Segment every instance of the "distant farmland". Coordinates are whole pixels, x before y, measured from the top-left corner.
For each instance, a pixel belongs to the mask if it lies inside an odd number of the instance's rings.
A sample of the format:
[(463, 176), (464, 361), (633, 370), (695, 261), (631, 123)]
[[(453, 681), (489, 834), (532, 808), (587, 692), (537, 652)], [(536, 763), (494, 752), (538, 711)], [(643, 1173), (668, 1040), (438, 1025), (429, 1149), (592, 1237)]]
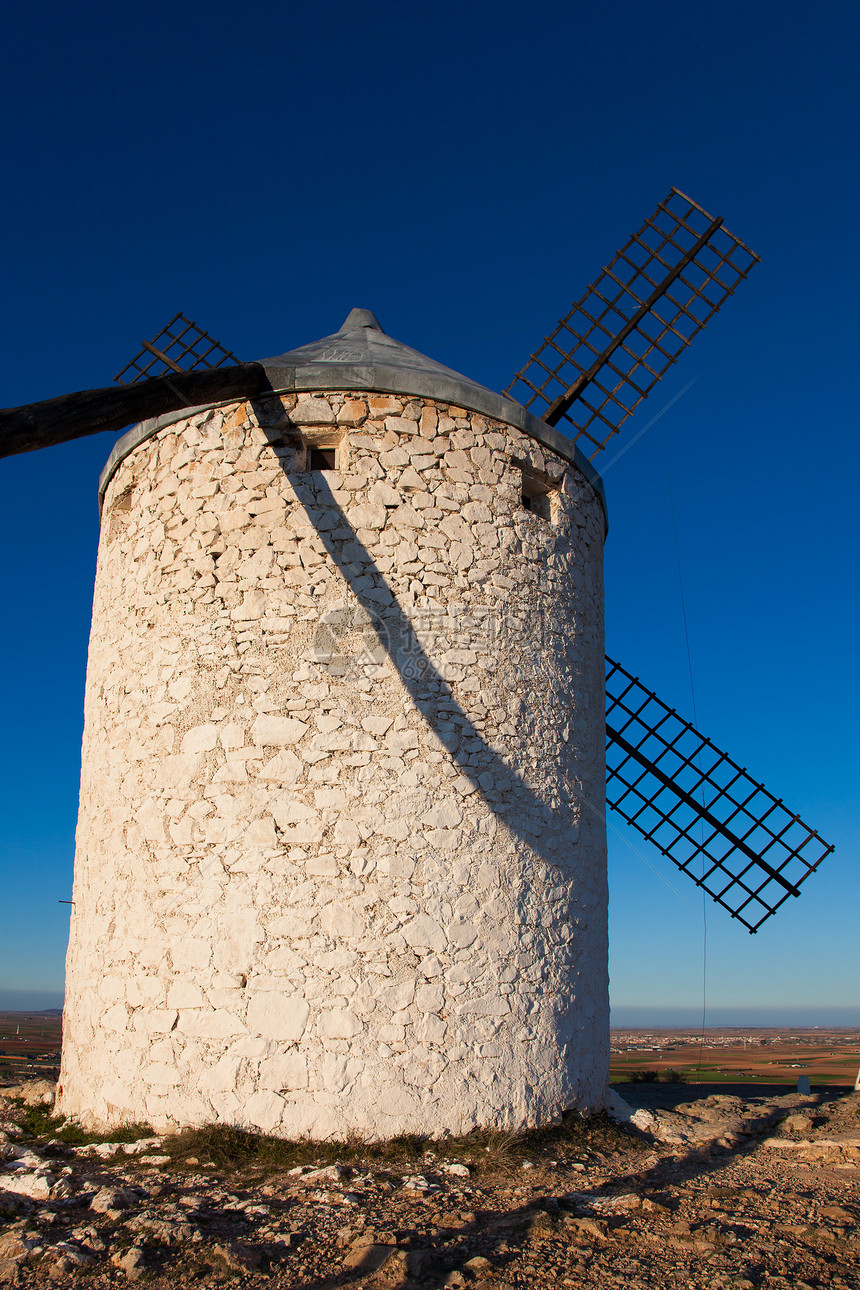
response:
[(0, 1012), (0, 1081), (14, 1082), (22, 1078), (55, 1078), (59, 1071), (62, 1015), (54, 1010), (48, 1012)]
[(678, 1072), (687, 1082), (721, 1083), (795, 1084), (800, 1076), (808, 1076), (812, 1084), (853, 1087), (860, 1065), (860, 1031), (855, 1029), (707, 1028), (702, 1037), (689, 1029), (620, 1029), (612, 1031), (611, 1079), (615, 1082), (646, 1077), (666, 1079), (669, 1072)]

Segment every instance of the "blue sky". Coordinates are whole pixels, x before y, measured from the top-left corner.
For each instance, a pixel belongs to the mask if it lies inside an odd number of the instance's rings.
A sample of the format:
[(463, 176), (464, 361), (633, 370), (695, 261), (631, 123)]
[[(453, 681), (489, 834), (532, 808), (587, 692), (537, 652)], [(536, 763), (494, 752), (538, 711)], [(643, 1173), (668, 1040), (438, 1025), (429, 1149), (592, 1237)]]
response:
[[(707, 906), (707, 1004), (721, 1021), (747, 1007), (781, 1022), (825, 1008), (858, 1025), (858, 895), (857, 479), (859, 459), (855, 389), (858, 277), (857, 65), (860, 12), (855, 3), (674, 3), (401, 5), (156, 3), (144, 14), (127, 5), (35, 3), (8, 11), (0, 80), (5, 125), (0, 405), (10, 406), (106, 383), (179, 308), (244, 358), (266, 357), (336, 330), (352, 306), (371, 307), (390, 334), (499, 390), (673, 183), (695, 198), (761, 255), (762, 263), (626, 427), (619, 448), (696, 378), (661, 418), (605, 472), (612, 528), (606, 550), (607, 650), (681, 712), (692, 712), (666, 464), (671, 474), (700, 727), (835, 844), (837, 852), (754, 938), (713, 905)], [(73, 851), (87, 633), (97, 537), (96, 482), (113, 437), (103, 436), (0, 462), (6, 623), (0, 642), (6, 687), (2, 771), (0, 1006), (51, 1006), (61, 987)], [(619, 824), (610, 834), (612, 997), (616, 1018), (702, 1007), (703, 909), (697, 889)]]

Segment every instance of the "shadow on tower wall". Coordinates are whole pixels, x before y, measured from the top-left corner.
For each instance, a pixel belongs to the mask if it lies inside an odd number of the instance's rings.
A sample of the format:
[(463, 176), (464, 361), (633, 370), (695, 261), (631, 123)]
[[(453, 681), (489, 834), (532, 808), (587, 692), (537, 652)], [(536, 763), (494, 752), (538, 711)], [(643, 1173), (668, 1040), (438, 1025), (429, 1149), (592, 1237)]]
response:
[[(280, 448), (279, 460), (306, 515), (331, 560), (360, 607), (362, 619), (395, 669), (413, 704), (452, 761), (494, 815), (518, 839), (550, 865), (573, 865), (581, 811), (587, 810), (597, 817), (597, 828), (606, 827), (603, 803), (596, 804), (584, 794), (578, 781), (563, 784), (559, 802), (545, 801), (526, 779), (521, 769), (510, 765), (485, 739), (454, 694), (452, 686), (429, 656), (415, 628), (371, 555), (335, 498), (323, 470), (303, 472), (300, 482), (282, 459), (282, 426), (271, 426), (271, 408), (254, 402), (253, 406), (259, 425), (275, 448)], [(340, 630), (336, 614), (323, 621), (319, 653), (321, 660), (336, 652)], [(506, 647), (503, 634), (495, 640), (495, 649), (500, 652)], [(520, 738), (527, 742), (533, 731), (521, 728)], [(573, 714), (559, 710), (559, 723)], [(553, 687), (550, 672), (545, 672), (546, 685)], [(539, 658), (534, 661), (536, 673), (541, 671)], [(467, 614), (474, 606), (462, 606)], [(529, 719), (527, 701), (525, 721)]]

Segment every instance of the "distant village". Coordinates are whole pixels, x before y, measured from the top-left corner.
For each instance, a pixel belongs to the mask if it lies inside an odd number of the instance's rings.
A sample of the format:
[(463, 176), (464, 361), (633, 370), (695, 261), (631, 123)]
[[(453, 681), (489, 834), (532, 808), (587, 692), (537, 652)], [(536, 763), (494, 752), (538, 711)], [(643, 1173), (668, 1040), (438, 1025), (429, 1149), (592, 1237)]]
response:
[(820, 1047), (832, 1036), (836, 1035), (841, 1043), (851, 1042), (856, 1033), (852, 1028), (757, 1029), (707, 1029), (703, 1032), (694, 1030), (667, 1030), (613, 1029), (611, 1037), (611, 1053), (616, 1054), (635, 1052), (665, 1054), (692, 1046), (703, 1045), (708, 1048), (760, 1048), (786, 1045)]

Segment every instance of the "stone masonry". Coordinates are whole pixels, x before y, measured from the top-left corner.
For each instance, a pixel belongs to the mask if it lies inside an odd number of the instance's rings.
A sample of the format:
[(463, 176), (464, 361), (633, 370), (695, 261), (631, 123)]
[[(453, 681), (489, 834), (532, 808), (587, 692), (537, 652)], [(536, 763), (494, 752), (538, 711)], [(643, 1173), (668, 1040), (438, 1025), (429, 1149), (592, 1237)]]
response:
[(120, 461), (105, 493), (87, 679), (82, 773), (59, 1110), (95, 1127), (144, 1120), (160, 1131), (207, 1122), (232, 1123), (290, 1137), (459, 1133), (479, 1124), (514, 1129), (603, 1104), (608, 1062), (607, 906), (604, 820), (602, 508), (592, 487), (573, 465), (509, 424), (428, 398), (345, 391), (288, 394), (188, 413), (163, 426)]

